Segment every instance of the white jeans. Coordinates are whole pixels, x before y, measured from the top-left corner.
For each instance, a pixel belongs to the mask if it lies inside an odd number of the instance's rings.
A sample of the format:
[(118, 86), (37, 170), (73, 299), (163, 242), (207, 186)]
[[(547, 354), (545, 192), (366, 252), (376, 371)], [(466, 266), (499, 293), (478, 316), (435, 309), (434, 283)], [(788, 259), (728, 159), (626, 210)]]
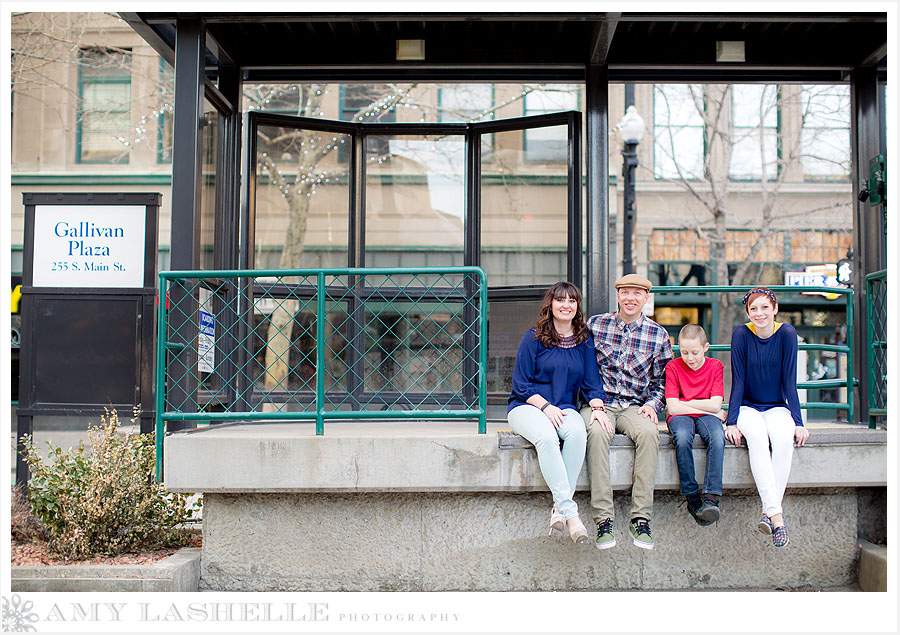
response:
[(777, 407), (762, 412), (746, 406), (740, 406), (736, 427), (746, 439), (751, 469), (762, 504), (763, 513), (768, 516), (782, 513), (782, 500), (790, 472), (792, 459), (795, 424), (788, 409), (784, 407)]
[[(560, 513), (568, 519), (578, 516), (577, 504), (573, 500), (576, 482), (584, 461), (586, 446), (586, 429), (581, 415), (573, 409), (567, 408), (563, 410), (564, 423), (556, 430), (547, 416), (537, 408), (527, 403), (516, 407), (508, 413), (508, 420), (513, 431), (529, 440), (535, 446), (542, 475), (552, 494), (554, 503)], [(560, 440), (564, 441), (561, 451), (559, 444)]]

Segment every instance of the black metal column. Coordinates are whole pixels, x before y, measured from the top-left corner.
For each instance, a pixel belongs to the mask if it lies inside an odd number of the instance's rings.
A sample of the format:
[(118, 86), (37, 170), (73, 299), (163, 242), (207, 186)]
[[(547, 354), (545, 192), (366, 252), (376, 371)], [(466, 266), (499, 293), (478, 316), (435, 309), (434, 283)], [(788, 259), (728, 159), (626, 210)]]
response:
[[(480, 264), (481, 229), (480, 200), (481, 140), (482, 136), (469, 126), (466, 133), (465, 142), (466, 160), (464, 193), (466, 202), (465, 209), (463, 266), (476, 266)], [(463, 318), (466, 329), (464, 336), (465, 351), (476, 351), (477, 338), (476, 321), (478, 317), (473, 304), (479, 290), (472, 275), (467, 275), (465, 281), (466, 304), (463, 313)], [(467, 407), (472, 408), (477, 405), (477, 358), (468, 355), (464, 360), (463, 367), (464, 382), (463, 393)], [(488, 369), (482, 369), (486, 376)]]
[(623, 201), (624, 205), (623, 230), (623, 248), (622, 271), (623, 275), (635, 272), (633, 251), (634, 237), (636, 229), (636, 218), (635, 205), (636, 201), (635, 182), (635, 169), (638, 165), (637, 150), (637, 143), (626, 141), (622, 150), (623, 162)]
[(609, 75), (607, 66), (587, 66), (585, 84), (586, 100), (586, 254), (587, 265), (586, 302), (588, 315), (608, 312), (610, 307), (610, 270), (608, 258), (609, 185), (608, 178), (608, 97)]
[(884, 150), (880, 147), (880, 125), (877, 104), (878, 88), (875, 67), (855, 68), (851, 74), (851, 150), (852, 154), (851, 175), (855, 207), (854, 222), (854, 250), (857, 260), (854, 282), (854, 332), (847, 337), (854, 337), (854, 372), (859, 381), (855, 402), (857, 406), (855, 416), (851, 415), (851, 422), (868, 421), (868, 387), (866, 329), (867, 321), (865, 275), (886, 268), (886, 257), (884, 223), (880, 206), (870, 206), (868, 202), (860, 202), (857, 197), (869, 174), (869, 159)]
[[(350, 199), (348, 260), (350, 267), (365, 267), (366, 155), (367, 137), (360, 126), (353, 137), (350, 165), (351, 182), (350, 189)], [(362, 296), (363, 287), (366, 283), (365, 279), (357, 276), (349, 276), (347, 283), (350, 291), (347, 302), (347, 313), (351, 316), (350, 325), (348, 355), (348, 365), (351, 369), (347, 376), (347, 390), (350, 395), (351, 407), (355, 410), (362, 409), (363, 378), (365, 374), (365, 305)]]
[[(219, 156), (221, 160), (217, 167), (217, 187), (221, 181), (222, 205), (216, 211), (216, 269), (239, 269), (240, 239), (238, 232), (240, 225), (240, 193), (241, 103), (241, 90), (242, 80), (240, 70), (237, 66), (220, 64), (218, 88), (229, 103), (230, 110), (223, 118)], [(223, 356), (218, 363), (222, 370), (220, 374), (228, 401), (234, 405), (237, 386), (237, 368), (246, 368), (238, 365), (238, 351), (244, 346), (237, 346), (235, 335), (236, 325), (242, 323), (236, 311), (242, 281), (238, 279), (229, 279), (223, 299), (215, 306), (222, 325), (221, 345), (218, 352)], [(246, 314), (247, 321), (252, 318), (252, 314)]]
[[(201, 128), (204, 87), (205, 28), (202, 20), (194, 18), (177, 19), (175, 55), (175, 100), (172, 175), (171, 256), (171, 270), (192, 270), (198, 268), (200, 264)], [(185, 345), (181, 351), (173, 354), (176, 360), (173, 367), (187, 371), (196, 367), (196, 351), (193, 343), (196, 317), (195, 299), (181, 287), (173, 287), (170, 300), (173, 310), (171, 314), (171, 342)], [(168, 389), (170, 401), (184, 409), (196, 407), (197, 397), (196, 372), (183, 372), (183, 378), (174, 382)], [(195, 423), (183, 421), (170, 421), (168, 428), (173, 431), (196, 427)]]

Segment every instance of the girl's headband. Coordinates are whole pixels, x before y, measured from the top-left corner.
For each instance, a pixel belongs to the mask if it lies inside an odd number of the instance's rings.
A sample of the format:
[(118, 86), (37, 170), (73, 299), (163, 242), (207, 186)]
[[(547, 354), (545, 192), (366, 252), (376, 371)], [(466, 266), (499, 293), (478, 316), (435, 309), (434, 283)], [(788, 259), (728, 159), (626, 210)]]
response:
[(768, 289), (764, 288), (755, 288), (750, 290), (744, 295), (743, 299), (743, 303), (746, 305), (751, 295), (758, 293), (763, 294), (767, 296), (777, 305), (777, 301), (776, 297), (774, 293)]

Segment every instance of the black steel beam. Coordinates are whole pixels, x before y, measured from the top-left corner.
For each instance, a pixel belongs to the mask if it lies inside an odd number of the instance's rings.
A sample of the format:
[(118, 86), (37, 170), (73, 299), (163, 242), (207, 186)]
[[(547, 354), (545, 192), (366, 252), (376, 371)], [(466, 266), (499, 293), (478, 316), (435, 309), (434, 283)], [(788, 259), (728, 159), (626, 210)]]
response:
[[(204, 67), (204, 25), (202, 19), (178, 19), (176, 36), (175, 67), (175, 100), (172, 173), (171, 270), (192, 270), (200, 267), (201, 146), (201, 122), (205, 82)], [(187, 297), (182, 287), (177, 286), (172, 289), (172, 306), (187, 307), (184, 311), (172, 315), (172, 328), (175, 341), (194, 342), (194, 298)], [(196, 406), (197, 379), (194, 373), (186, 372), (184, 378), (169, 386), (168, 393), (173, 403)], [(188, 346), (174, 356), (185, 369), (196, 368), (196, 352), (193, 346)], [(196, 423), (188, 421), (170, 421), (168, 427), (172, 431), (197, 427)]]
[(586, 218), (587, 238), (586, 244), (587, 278), (585, 297), (588, 315), (608, 312), (610, 305), (610, 272), (608, 254), (609, 188), (608, 167), (608, 94), (609, 82), (608, 69), (603, 66), (589, 66), (585, 74), (586, 148)]
[(568, 189), (567, 221), (568, 230), (566, 276), (568, 281), (582, 288), (582, 221), (583, 217), (582, 208), (582, 173), (581, 164), (582, 152), (581, 141), (582, 135), (581, 114), (577, 112), (569, 112), (568, 133), (567, 171)]
[(592, 36), (591, 49), (588, 59), (588, 65), (601, 66), (606, 64), (608, 60), (608, 55), (619, 20), (622, 14), (620, 13), (607, 13), (604, 19), (595, 24)]
[(867, 340), (867, 321), (865, 275), (886, 268), (886, 253), (883, 217), (880, 206), (872, 206), (867, 202), (860, 202), (857, 197), (869, 174), (869, 159), (884, 150), (880, 145), (880, 125), (878, 113), (878, 83), (874, 67), (856, 68), (851, 75), (851, 174), (855, 212), (853, 221), (856, 268), (854, 279), (854, 306), (855, 318), (853, 338), (857, 344), (854, 348), (854, 369), (859, 382), (856, 399), (857, 409), (853, 421), (868, 422), (868, 373), (867, 348), (864, 344)]

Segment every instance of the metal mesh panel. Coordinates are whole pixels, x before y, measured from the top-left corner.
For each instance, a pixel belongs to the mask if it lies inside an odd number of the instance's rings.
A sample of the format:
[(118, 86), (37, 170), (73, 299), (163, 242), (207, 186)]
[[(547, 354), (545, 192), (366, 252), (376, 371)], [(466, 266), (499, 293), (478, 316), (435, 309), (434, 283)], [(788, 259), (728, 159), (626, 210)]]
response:
[(883, 271), (867, 276), (867, 314), (868, 318), (867, 331), (867, 341), (869, 360), (869, 409), (871, 415), (886, 415), (887, 399), (887, 286), (886, 271)]
[(378, 269), (200, 272), (165, 272), (159, 277), (167, 298), (166, 309), (160, 313), (162, 338), (158, 374), (164, 387), (164, 418), (223, 419), (208, 413), (276, 413), (272, 419), (284, 419), (283, 413), (295, 413), (298, 418), (336, 416), (342, 412), (366, 412), (384, 415), (421, 412), (484, 418), (483, 356), (485, 343), (485, 280), (481, 269), (469, 268)]

